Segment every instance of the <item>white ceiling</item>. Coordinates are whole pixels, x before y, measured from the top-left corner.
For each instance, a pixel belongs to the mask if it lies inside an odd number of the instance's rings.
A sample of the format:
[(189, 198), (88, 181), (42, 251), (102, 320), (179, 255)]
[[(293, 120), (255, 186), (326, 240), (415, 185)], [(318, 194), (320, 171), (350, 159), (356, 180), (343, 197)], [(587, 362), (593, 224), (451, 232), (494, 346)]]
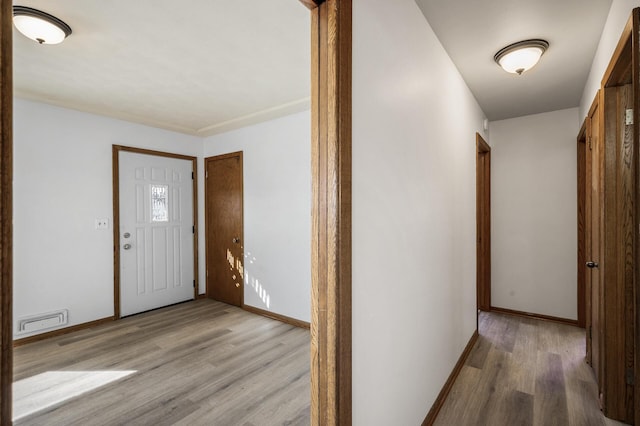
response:
[(45, 102), (190, 134), (205, 136), (303, 110), (309, 107), (310, 85), (310, 13), (301, 3), (293, 0), (113, 0), (21, 0), (13, 3), (43, 10), (65, 21), (74, 33), (60, 45), (38, 45), (14, 29), (14, 84), (16, 96)]
[[(460, 72), (490, 121), (578, 106), (612, 0), (415, 0)], [(550, 47), (535, 67), (520, 76), (504, 72), (493, 60), (494, 54), (503, 47), (519, 40), (541, 38), (550, 42)]]
[[(72, 26), (73, 33), (63, 44), (40, 46), (14, 30), (14, 87), (17, 96), (199, 136), (210, 135), (307, 109), (310, 102), (310, 12), (296, 0), (194, 0), (187, 2), (172, 0), (16, 0), (16, 4), (37, 8), (56, 16)], [(578, 106), (610, 4), (610, 0), (415, 0), (491, 121)], [(544, 38), (551, 46), (536, 67), (520, 76), (505, 73), (493, 62), (493, 54), (506, 45), (527, 38)]]

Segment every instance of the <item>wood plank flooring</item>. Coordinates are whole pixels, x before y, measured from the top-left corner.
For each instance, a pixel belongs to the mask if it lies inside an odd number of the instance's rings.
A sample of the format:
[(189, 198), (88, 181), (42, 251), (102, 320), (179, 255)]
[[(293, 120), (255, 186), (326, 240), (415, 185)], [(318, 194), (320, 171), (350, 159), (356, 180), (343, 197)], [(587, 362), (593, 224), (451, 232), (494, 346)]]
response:
[(599, 409), (596, 383), (591, 369), (585, 362), (585, 340), (584, 329), (551, 322), (494, 313), (481, 312), (479, 319), (479, 338), (460, 373), (434, 425), (449, 426), (481, 425), (582, 426), (619, 425), (623, 424), (605, 418)]
[(309, 331), (250, 313), (238, 308), (207, 299), (203, 299), (150, 312), (99, 326), (15, 348), (14, 383), (14, 425), (242, 425), (306, 425), (310, 423)]

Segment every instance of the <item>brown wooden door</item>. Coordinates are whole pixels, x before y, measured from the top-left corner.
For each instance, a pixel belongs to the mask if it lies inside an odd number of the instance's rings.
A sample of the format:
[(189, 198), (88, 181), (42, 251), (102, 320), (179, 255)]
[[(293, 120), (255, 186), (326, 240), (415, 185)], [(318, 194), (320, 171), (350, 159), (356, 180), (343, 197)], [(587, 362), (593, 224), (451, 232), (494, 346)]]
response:
[[(629, 424), (633, 423), (633, 401), (634, 387), (632, 374), (634, 355), (634, 311), (633, 296), (637, 282), (634, 276), (637, 266), (634, 260), (637, 241), (638, 224), (634, 191), (637, 186), (636, 182), (637, 134), (637, 130), (633, 125), (638, 119), (632, 119), (635, 101), (633, 89), (635, 85), (624, 83), (629, 80), (624, 72), (623, 78), (610, 80), (603, 90), (604, 94), (600, 99), (603, 120), (600, 125), (605, 128), (600, 133), (600, 174), (602, 178), (600, 236), (600, 267), (599, 282), (602, 289), (599, 294), (601, 307), (599, 320), (601, 331), (598, 335), (600, 342), (600, 386), (602, 397), (603, 412), (607, 417)], [(623, 55), (615, 67), (630, 71), (631, 55)], [(592, 352), (596, 352), (595, 339)], [(638, 70), (632, 75), (639, 75)]]
[(602, 309), (602, 273), (603, 269), (601, 253), (602, 207), (602, 149), (600, 137), (600, 127), (598, 98), (597, 96), (587, 118), (586, 166), (585, 237), (585, 256), (586, 260), (585, 269), (586, 304), (587, 314), (586, 323), (587, 345), (587, 361), (591, 364), (599, 385), (602, 374), (602, 349), (601, 345), (602, 337), (602, 325), (601, 321)]
[(491, 151), (490, 147), (479, 134), (476, 133), (477, 157), (476, 171), (477, 213), (477, 306), (479, 310), (488, 311), (491, 309), (491, 211), (490, 195), (491, 181), (490, 177)]
[(206, 237), (207, 294), (209, 298), (238, 306), (243, 306), (243, 243), (243, 161), (242, 152), (228, 154), (205, 159)]

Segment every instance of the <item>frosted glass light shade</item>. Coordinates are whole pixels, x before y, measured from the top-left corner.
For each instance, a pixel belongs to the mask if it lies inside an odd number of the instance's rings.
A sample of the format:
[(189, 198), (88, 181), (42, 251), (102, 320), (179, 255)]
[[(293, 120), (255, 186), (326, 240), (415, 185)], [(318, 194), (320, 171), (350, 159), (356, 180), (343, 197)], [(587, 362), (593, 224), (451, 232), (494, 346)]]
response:
[(512, 44), (502, 49), (494, 56), (494, 60), (507, 72), (521, 75), (524, 72), (530, 69), (537, 64), (543, 54), (549, 46), (548, 42), (538, 39), (533, 40), (528, 40)]
[(57, 44), (62, 42), (66, 37), (72, 33), (71, 29), (67, 24), (55, 17), (39, 10), (21, 6), (13, 6), (13, 23), (20, 32), (27, 37), (41, 44)]

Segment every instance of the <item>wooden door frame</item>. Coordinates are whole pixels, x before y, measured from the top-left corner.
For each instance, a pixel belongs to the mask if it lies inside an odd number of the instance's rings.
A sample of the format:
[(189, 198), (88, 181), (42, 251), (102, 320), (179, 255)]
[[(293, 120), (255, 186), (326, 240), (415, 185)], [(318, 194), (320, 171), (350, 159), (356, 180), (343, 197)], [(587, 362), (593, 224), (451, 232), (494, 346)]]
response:
[(586, 272), (585, 268), (586, 260), (586, 243), (585, 238), (586, 226), (585, 221), (586, 211), (586, 160), (587, 120), (585, 119), (578, 134), (576, 144), (577, 166), (577, 315), (578, 327), (586, 328)]
[[(491, 311), (491, 217), (490, 175), (491, 147), (482, 137), (479, 133), (476, 133), (476, 228), (477, 232), (476, 245), (476, 265), (477, 297), (477, 310)], [(483, 220), (481, 216), (481, 202), (486, 202), (489, 207), (489, 215), (488, 220)], [(482, 249), (481, 235), (487, 235), (489, 248), (488, 256)], [(481, 266), (483, 263), (488, 270), (488, 282), (481, 275)], [(488, 181), (488, 194), (483, 192), (483, 188), (480, 184), (481, 181), (485, 182)], [(480, 158), (484, 156), (487, 160), (485, 166), (481, 168)]]
[(317, 6), (311, 12), (311, 93), (312, 213), (311, 300), (311, 425), (349, 425), (352, 420), (352, 374), (351, 247), (351, 181), (352, 161), (351, 138), (352, 0), (316, 0)]
[[(240, 239), (242, 245), (244, 246), (244, 190), (243, 157), (243, 151), (238, 151), (230, 153), (224, 154), (204, 158), (204, 172), (205, 176), (204, 189), (204, 195), (205, 199), (204, 203), (205, 246), (205, 268), (207, 272), (209, 268), (209, 255), (208, 251), (209, 231), (207, 224), (209, 215), (208, 190), (208, 182), (209, 182), (207, 174), (208, 170), (208, 163), (212, 161), (220, 160), (239, 156), (240, 158), (241, 190), (242, 203)], [(205, 273), (205, 296), (209, 298), (208, 273)], [(240, 307), (244, 307), (244, 284), (240, 286), (241, 292)], [(244, 247), (242, 250), (243, 256), (240, 257), (244, 260)]]
[(12, 0), (0, 0), (0, 245), (0, 328), (2, 335), (0, 339), (0, 426), (11, 425), (13, 365), (12, 350), (13, 331), (12, 318), (12, 243), (13, 239), (12, 226), (13, 141), (13, 93), (12, 70)]
[[(311, 46), (312, 58), (311, 95), (312, 133), (312, 179), (313, 191), (312, 226), (311, 421), (313, 425), (346, 425), (351, 423), (351, 147), (351, 98), (352, 0), (299, 0), (311, 10)], [(0, 0), (0, 245), (0, 328), (2, 332), (0, 354), (0, 425), (11, 425), (12, 345), (12, 145), (13, 95), (12, 70), (12, 0)]]
[[(633, 160), (636, 171), (633, 182), (635, 191), (633, 192), (634, 202), (634, 219), (633, 228), (637, 230), (640, 223), (640, 152), (640, 98), (640, 8), (634, 8), (629, 19), (632, 23), (632, 43), (633, 55), (632, 64), (633, 86), (633, 116), (634, 148)], [(634, 259), (633, 290), (634, 294), (633, 307), (635, 312), (633, 341), (634, 349), (633, 360), (634, 398), (632, 404), (634, 414), (633, 421), (635, 425), (640, 425), (640, 266), (640, 238), (636, 235), (634, 242)]]
[[(633, 160), (636, 171), (633, 182), (635, 191), (633, 192), (634, 202), (634, 219), (633, 228), (637, 230), (640, 223), (640, 155), (639, 151), (640, 147), (640, 8), (634, 8), (630, 18), (632, 22), (632, 43), (633, 55), (632, 64), (633, 86), (633, 114), (634, 148)], [(633, 289), (634, 295), (633, 306), (635, 314), (634, 322), (635, 328), (633, 335), (633, 360), (634, 398), (632, 403), (633, 415), (633, 421), (635, 425), (640, 425), (640, 266), (640, 238), (636, 235), (634, 242), (634, 262)]]
[(114, 319), (120, 319), (120, 231), (119, 226), (120, 222), (119, 193), (119, 152), (125, 152), (186, 160), (192, 162), (192, 179), (193, 211), (192, 218), (194, 229), (193, 235), (194, 263), (193, 267), (194, 275), (194, 300), (198, 298), (199, 281), (198, 276), (198, 223), (197, 182), (197, 157), (159, 151), (125, 146), (117, 145), (112, 145), (112, 170), (113, 192), (113, 232), (114, 254)]

